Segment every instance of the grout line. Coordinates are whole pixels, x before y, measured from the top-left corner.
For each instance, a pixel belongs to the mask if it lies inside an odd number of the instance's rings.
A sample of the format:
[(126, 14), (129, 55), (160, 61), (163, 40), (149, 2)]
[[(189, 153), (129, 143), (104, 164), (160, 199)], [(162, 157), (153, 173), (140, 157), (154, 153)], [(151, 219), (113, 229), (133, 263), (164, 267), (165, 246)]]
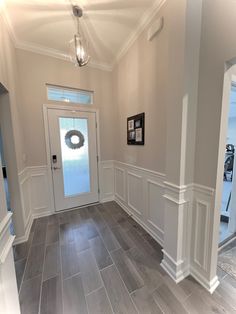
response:
[(86, 294), (85, 293), (85, 297), (86, 297), (94, 293), (95, 293), (101, 289), (104, 288), (103, 282), (102, 281), (102, 285), (94, 290)]
[(65, 310), (64, 307), (64, 298), (63, 281), (62, 265), (61, 248), (61, 237), (60, 226), (59, 217), (57, 217), (58, 222), (58, 226), (59, 240), (59, 251), (60, 267), (60, 274), (61, 288), (62, 310), (62, 314), (63, 314)]
[[(35, 227), (34, 230), (32, 233), (33, 233), (32, 238), (32, 239), (29, 246), (27, 255), (26, 259), (26, 263), (22, 278), (21, 283), (19, 289), (19, 294), (20, 296), (22, 286), (24, 281), (26, 271), (28, 264), (30, 251), (31, 251), (33, 239), (34, 237)], [(36, 224), (37, 224), (37, 219), (35, 223)], [(36, 227), (36, 225), (34, 226)], [(32, 229), (32, 226), (31, 227)]]
[(47, 229), (48, 225), (48, 219), (47, 221), (46, 232), (44, 246), (44, 252), (43, 265), (42, 269), (41, 284), (40, 290), (39, 303), (38, 314), (42, 313), (41, 312), (41, 308), (42, 294), (43, 281), (44, 271), (45, 266), (46, 252), (46, 247), (47, 249), (46, 242)]
[(65, 281), (73, 278), (74, 277), (79, 276), (77, 275), (81, 275), (81, 271), (78, 272), (68, 277), (64, 278), (62, 276), (63, 281)]
[(118, 275), (120, 278), (124, 286), (129, 298), (130, 298), (131, 302), (136, 310), (137, 312), (138, 314), (139, 312), (139, 311), (132, 298), (130, 295), (130, 294), (127, 287), (126, 286), (124, 280), (123, 282), (123, 278), (122, 278), (120, 273), (115, 263), (113, 258), (111, 256), (114, 266), (116, 269), (118, 273)]
[[(99, 237), (101, 240), (108, 253), (109, 257), (110, 255), (111, 260), (113, 263), (112, 265), (109, 265), (101, 270), (100, 271), (98, 266), (98, 270), (100, 275), (101, 281), (103, 284), (103, 285), (107, 299), (110, 305), (110, 307), (112, 311), (113, 314), (115, 314), (114, 311), (111, 301), (107, 292), (107, 290), (104, 283), (101, 273), (101, 271), (105, 269), (114, 265), (114, 262), (112, 259), (111, 255), (107, 247), (106, 246), (100, 231), (96, 226), (96, 224), (94, 223), (97, 230), (98, 231)], [(107, 223), (106, 222), (103, 218), (98, 209), (97, 210), (97, 206), (96, 208), (95, 206), (97, 214), (99, 215), (104, 222), (107, 227), (108, 227)], [(97, 263), (96, 259), (95, 257), (96, 265)], [(92, 221), (94, 222), (94, 220)]]

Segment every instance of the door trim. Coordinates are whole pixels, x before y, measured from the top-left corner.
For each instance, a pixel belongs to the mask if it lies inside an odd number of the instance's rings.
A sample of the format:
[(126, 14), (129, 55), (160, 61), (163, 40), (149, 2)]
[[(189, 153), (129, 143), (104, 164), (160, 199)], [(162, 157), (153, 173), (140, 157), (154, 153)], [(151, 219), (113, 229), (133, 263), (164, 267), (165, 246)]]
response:
[(46, 147), (47, 163), (47, 167), (49, 179), (49, 185), (50, 203), (52, 210), (53, 213), (59, 213), (56, 210), (54, 193), (53, 184), (53, 180), (51, 168), (51, 163), (50, 142), (49, 138), (48, 115), (48, 109), (62, 110), (82, 112), (86, 112), (95, 113), (96, 127), (97, 131), (96, 134), (97, 144), (98, 166), (97, 165), (98, 173), (98, 197), (100, 202), (100, 176), (101, 178), (100, 169), (101, 152), (100, 149), (100, 139), (99, 116), (99, 109), (95, 108), (88, 108), (88, 106), (78, 105), (73, 105), (69, 104), (65, 106), (66, 105), (56, 104), (43, 104), (43, 115), (44, 125), (45, 141)]

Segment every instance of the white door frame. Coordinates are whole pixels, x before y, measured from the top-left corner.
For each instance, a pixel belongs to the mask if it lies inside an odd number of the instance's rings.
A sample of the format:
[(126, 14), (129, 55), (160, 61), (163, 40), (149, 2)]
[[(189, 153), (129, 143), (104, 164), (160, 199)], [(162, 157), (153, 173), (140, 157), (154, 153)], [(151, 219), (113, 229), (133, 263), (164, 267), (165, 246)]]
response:
[[(89, 105), (84, 106), (84, 105), (77, 104), (79, 105), (71, 104), (66, 105), (62, 104), (43, 104), (44, 131), (45, 133), (46, 152), (47, 158), (47, 166), (49, 181), (49, 187), (50, 203), (53, 213), (57, 213), (55, 204), (53, 184), (53, 180), (51, 168), (51, 159), (50, 142), (49, 138), (48, 115), (48, 109), (63, 110), (80, 112), (84, 112), (95, 113), (96, 127), (97, 133), (96, 131), (97, 147), (98, 163), (97, 167), (98, 171), (98, 192), (99, 202), (100, 200), (100, 177), (101, 179), (100, 170), (100, 162), (101, 158), (100, 147), (100, 140), (99, 117), (99, 110), (95, 108), (88, 107)], [(71, 209), (67, 209), (67, 211), (69, 210)]]

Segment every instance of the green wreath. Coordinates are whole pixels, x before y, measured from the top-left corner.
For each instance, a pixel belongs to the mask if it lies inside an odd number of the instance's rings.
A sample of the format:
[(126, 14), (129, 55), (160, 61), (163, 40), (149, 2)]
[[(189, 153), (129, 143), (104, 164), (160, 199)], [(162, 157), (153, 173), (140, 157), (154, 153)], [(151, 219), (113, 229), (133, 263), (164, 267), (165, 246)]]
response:
[[(83, 135), (80, 131), (76, 130), (71, 130), (67, 132), (65, 136), (65, 142), (67, 146), (71, 149), (78, 149), (84, 146), (84, 144), (85, 140)], [(75, 136), (79, 139), (79, 142), (77, 143), (73, 143), (72, 141), (72, 137)]]

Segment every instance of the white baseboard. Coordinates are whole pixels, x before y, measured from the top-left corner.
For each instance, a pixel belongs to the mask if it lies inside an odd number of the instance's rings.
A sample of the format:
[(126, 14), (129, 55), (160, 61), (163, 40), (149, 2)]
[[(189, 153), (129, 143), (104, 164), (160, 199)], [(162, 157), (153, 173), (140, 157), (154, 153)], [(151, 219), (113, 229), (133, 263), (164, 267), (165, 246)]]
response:
[(162, 239), (155, 234), (154, 233), (145, 223), (136, 216), (133, 213), (130, 209), (126, 206), (117, 198), (115, 198), (114, 201), (130, 216), (148, 233), (163, 247), (163, 239)]
[[(177, 253), (178, 258), (176, 262), (164, 252), (165, 258), (161, 264), (163, 268), (177, 284), (180, 281), (190, 274), (203, 286), (212, 293), (219, 283), (217, 276), (213, 277), (210, 281), (206, 279), (211, 272), (210, 268), (211, 263), (209, 249), (212, 239), (210, 224), (213, 218), (214, 208), (214, 189), (196, 184), (190, 184), (187, 186), (177, 186), (169, 182), (165, 182), (165, 175), (160, 173), (132, 165), (117, 161), (100, 161), (99, 168), (100, 203), (115, 201), (163, 247), (164, 245), (164, 221), (167, 210), (165, 206), (167, 201), (169, 205), (169, 216), (166, 217), (170, 221), (173, 214), (172, 208), (176, 208), (175, 213), (179, 211), (185, 215), (189, 213), (191, 217), (187, 217), (188, 222), (186, 228), (184, 219), (180, 224), (179, 231), (184, 233), (182, 244), (179, 242), (179, 246), (191, 247), (184, 251), (182, 255)], [(51, 209), (53, 208), (51, 197), (48, 186), (48, 166), (28, 167), (18, 175), (21, 188), (21, 194), (24, 211), (25, 235), (15, 239), (14, 244), (21, 243), (27, 241), (29, 236), (31, 227), (34, 219), (50, 215), (54, 213)], [(171, 230), (166, 231), (165, 237), (171, 237)], [(178, 217), (176, 216), (176, 220), (178, 223)], [(187, 241), (191, 241), (190, 245)], [(172, 234), (173, 244), (174, 239)], [(183, 224), (183, 230), (181, 230)]]
[(163, 250), (163, 253), (165, 257), (162, 261), (161, 264), (162, 267), (167, 273), (177, 284), (187, 277), (190, 273), (189, 267), (182, 267), (183, 262), (182, 261), (178, 263), (175, 262), (168, 253)]
[(28, 222), (28, 223), (26, 227), (24, 236), (20, 237), (16, 237), (14, 241), (13, 245), (16, 245), (22, 243), (27, 242), (29, 237), (30, 232), (33, 222), (34, 219), (33, 218), (31, 214)]
[(218, 286), (220, 283), (218, 279), (218, 276), (215, 276), (212, 280), (208, 281), (202, 274), (192, 267), (191, 268), (191, 276), (198, 282), (209, 292), (212, 294)]

